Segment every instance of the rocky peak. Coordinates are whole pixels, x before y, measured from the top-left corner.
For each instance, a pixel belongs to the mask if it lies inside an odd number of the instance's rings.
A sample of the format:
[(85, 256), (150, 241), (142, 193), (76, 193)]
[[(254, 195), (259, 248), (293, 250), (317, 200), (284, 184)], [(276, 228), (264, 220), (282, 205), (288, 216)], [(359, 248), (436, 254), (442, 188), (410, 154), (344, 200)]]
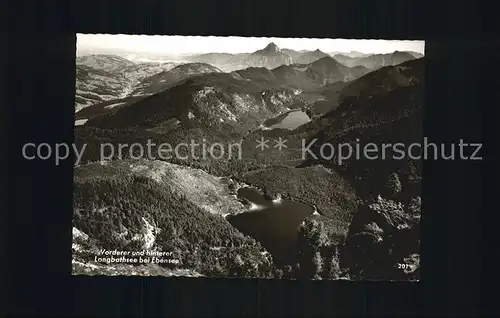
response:
[(276, 53), (280, 52), (280, 50), (278, 46), (273, 42), (269, 43), (263, 50), (264, 53)]

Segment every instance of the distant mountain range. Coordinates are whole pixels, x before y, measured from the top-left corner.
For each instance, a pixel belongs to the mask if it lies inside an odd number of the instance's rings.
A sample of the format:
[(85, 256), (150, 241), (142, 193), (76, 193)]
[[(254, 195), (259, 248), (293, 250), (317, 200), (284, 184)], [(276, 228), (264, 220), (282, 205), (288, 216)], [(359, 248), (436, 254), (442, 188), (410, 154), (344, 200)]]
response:
[[(378, 89), (382, 94), (396, 87), (408, 85), (416, 79), (412, 65), (423, 65), (409, 53), (397, 52), (392, 54), (363, 56), (356, 58), (343, 57), (350, 59), (350, 67), (338, 61), (339, 56), (331, 57), (320, 50), (304, 51), (281, 50), (272, 42), (264, 48), (252, 53), (235, 55), (224, 53), (214, 53), (191, 57), (198, 62), (184, 63), (134, 63), (124, 58), (111, 55), (90, 55), (77, 58), (77, 80), (76, 101), (77, 119), (90, 119), (88, 125), (107, 127), (143, 126), (152, 129), (163, 121), (173, 119), (188, 126), (201, 121), (217, 131), (244, 133), (259, 122), (258, 118), (268, 117), (292, 108), (305, 107), (310, 109), (312, 114), (321, 114), (333, 109), (344, 99), (351, 96), (367, 95), (367, 90), (373, 95)], [(219, 67), (206, 63), (211, 61), (215, 65), (239, 63), (252, 66), (226, 73)], [(390, 65), (411, 60), (396, 67), (382, 67), (378, 72), (371, 72), (371, 68), (377, 69), (380, 61)], [(168, 109), (161, 109), (158, 103), (164, 103), (167, 99), (171, 105)], [(222, 109), (210, 109), (203, 105), (224, 105)], [(200, 95), (212, 102), (200, 102)], [(294, 63), (292, 55), (299, 61), (310, 63)], [(192, 104), (194, 108), (186, 107), (185, 103)], [(419, 68), (418, 76), (424, 71)], [(89, 109), (80, 110), (92, 105)], [(355, 64), (364, 64), (370, 67)]]
[(398, 52), (383, 54), (369, 54), (356, 52), (329, 54), (318, 49), (311, 51), (304, 50), (300, 51), (289, 49), (280, 49), (275, 43), (270, 43), (264, 49), (249, 53), (232, 54), (226, 53), (210, 53), (183, 57), (188, 61), (205, 63), (213, 65), (227, 72), (250, 67), (264, 67), (270, 69), (276, 68), (281, 65), (298, 64), (309, 64), (319, 59), (332, 56), (341, 63), (349, 67), (362, 66), (373, 69), (388, 65), (394, 65), (410, 59), (422, 57), (424, 55), (413, 52)]
[[(258, 105), (267, 98), (271, 98), (274, 93), (266, 94), (266, 92), (280, 92), (274, 99), (270, 99), (269, 103), (280, 100), (281, 96), (288, 101), (284, 107), (301, 107), (306, 105), (307, 101), (314, 100), (308, 92), (313, 92), (330, 83), (350, 81), (366, 74), (369, 70), (363, 67), (348, 68), (330, 57), (325, 57), (308, 64), (298, 64), (282, 65), (272, 70), (262, 67), (252, 67), (229, 73), (224, 73), (219, 69), (208, 64), (196, 62), (174, 66), (169, 64), (163, 72), (160, 67), (153, 69), (154, 75), (147, 76), (146, 70), (152, 70), (145, 65), (141, 70), (141, 77), (129, 75), (132, 68), (128, 65), (121, 68), (115, 64), (109, 65), (110, 69), (120, 69), (120, 75), (104, 71), (100, 77), (93, 76), (87, 72), (78, 78), (78, 87), (94, 87), (100, 94), (100, 100), (96, 99), (91, 100), (95, 105), (77, 113), (77, 118), (90, 118), (110, 112), (122, 113), (119, 109), (139, 97), (152, 96), (141, 101), (141, 105), (152, 103), (169, 95), (170, 102), (181, 97), (177, 94), (172, 95), (170, 88), (188, 95), (184, 99), (192, 100), (198, 92), (203, 91), (213, 98), (217, 98), (222, 106), (229, 102), (227, 114), (231, 114), (229, 110), (240, 105), (239, 101), (246, 101), (242, 104)], [(137, 125), (141, 125), (140, 119), (143, 115), (149, 117), (145, 107), (141, 106), (141, 113), (129, 117)], [(77, 92), (77, 102), (80, 98), (94, 95), (84, 94), (80, 88)], [(225, 120), (226, 124), (232, 122), (223, 114), (219, 114), (221, 120)], [(132, 86), (126, 87), (126, 83), (134, 83), (133, 79), (137, 82)], [(243, 130), (248, 129), (247, 125), (241, 125)], [(128, 87), (128, 95), (122, 94)], [(193, 115), (200, 112), (193, 109)], [(177, 119), (185, 122), (185, 117)], [(78, 66), (79, 69), (83, 68), (88, 66)], [(286, 109), (280, 107), (279, 112)], [(183, 111), (189, 109), (183, 106)], [(261, 115), (254, 115), (258, 117), (266, 117)], [(215, 125), (222, 125), (219, 121)], [(236, 113), (241, 112), (235, 108)], [(201, 110), (207, 111), (206, 107)], [(95, 121), (91, 119), (90, 124)], [(135, 65), (134, 70), (139, 66)]]
[(369, 70), (362, 67), (350, 68), (343, 65), (330, 57), (325, 57), (308, 64), (297, 64), (283, 65), (271, 70), (264, 68), (249, 68), (237, 71), (235, 72), (247, 80), (264, 83), (267, 85), (277, 85), (290, 87), (301, 90), (309, 90), (321, 87), (326, 84), (338, 81), (349, 81), (366, 74)]
[(355, 51), (351, 51), (349, 52), (329, 52), (328, 54), (332, 56), (334, 56), (340, 54), (353, 58), (356, 58), (368, 56), (373, 54), (375, 53), (364, 53)]
[(194, 62), (200, 62), (214, 65), (227, 72), (250, 67), (264, 67), (270, 69), (283, 65), (287, 65), (294, 62), (291, 56), (283, 51), (274, 43), (270, 43), (264, 48), (251, 53), (232, 54), (224, 53), (212, 53), (190, 56), (186, 57), (187, 60)]
[[(367, 69), (361, 66), (350, 68), (336, 62), (327, 54), (319, 50), (311, 51), (296, 51), (278, 48), (273, 42), (264, 48), (251, 53), (238, 54), (220, 53), (213, 53), (183, 57), (183, 61), (175, 61), (158, 63), (152, 62), (142, 62), (136, 63), (120, 56), (109, 54), (99, 54), (85, 55), (77, 57), (76, 110), (103, 102), (134, 96), (143, 96), (159, 92), (183, 79), (199, 74), (215, 72), (241, 72), (235, 76), (245, 74), (247, 80), (256, 80), (260, 71), (262, 76), (269, 70), (273, 70), (273, 75), (276, 83), (280, 82), (284, 85), (293, 85), (299, 89), (317, 87), (331, 82), (351, 80), (366, 73)], [(258, 71), (254, 68), (263, 68)]]
[(396, 65), (409, 60), (417, 58), (422, 57), (422, 55), (414, 52), (406, 52), (394, 51), (396, 52), (385, 54), (376, 54), (355, 56), (355, 57), (343, 54), (335, 54), (333, 57), (341, 63), (349, 67), (362, 66), (374, 70), (386, 66)]
[[(77, 99), (84, 97), (94, 105), (78, 112), (75, 118), (88, 120), (85, 126), (118, 129), (129, 127), (141, 127), (152, 132), (164, 132), (179, 128), (188, 129), (198, 128), (212, 136), (220, 134), (241, 136), (259, 125), (263, 119), (272, 117), (291, 109), (301, 108), (309, 110), (311, 115), (321, 115), (335, 109), (346, 99), (370, 98), (376, 95), (382, 95), (400, 87), (418, 85), (423, 77), (423, 59), (413, 59), (396, 66), (387, 66), (374, 71), (361, 65), (348, 67), (329, 56), (321, 57), (308, 64), (284, 64), (272, 69), (264, 67), (250, 67), (227, 73), (212, 65), (200, 62), (182, 64), (166, 63), (153, 68), (151, 63), (135, 64), (123, 59), (104, 55), (79, 58), (77, 85)], [(272, 43), (261, 50), (253, 53), (253, 63), (274, 63), (278, 60), (289, 63), (292, 59)], [(298, 52), (304, 59), (318, 57), (325, 53), (318, 51)], [(100, 99), (90, 99), (91, 94), (82, 94), (84, 88), (99, 93)], [(257, 59), (263, 57), (273, 57), (273, 59)], [(88, 65), (94, 65), (101, 70), (95, 69)], [(394, 57), (390, 63), (397, 62)]]

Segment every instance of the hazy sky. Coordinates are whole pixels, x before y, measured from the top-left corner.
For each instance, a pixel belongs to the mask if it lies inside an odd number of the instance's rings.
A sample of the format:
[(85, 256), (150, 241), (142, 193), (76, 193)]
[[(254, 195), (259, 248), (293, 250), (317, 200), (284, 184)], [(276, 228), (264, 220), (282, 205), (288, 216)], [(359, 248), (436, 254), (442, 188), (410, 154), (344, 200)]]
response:
[(345, 52), (356, 51), (364, 53), (388, 53), (397, 50), (424, 53), (424, 41), (405, 41), (371, 40), (327, 39), (301, 38), (266, 38), (244, 37), (220, 37), (212, 36), (208, 37), (196, 36), (162, 36), (134, 35), (86, 34), (77, 34), (77, 49), (81, 50), (83, 48), (90, 50), (109, 49), (122, 49), (128, 51), (171, 54), (216, 52), (239, 53), (252, 52), (263, 48), (272, 41), (279, 47), (300, 50), (312, 50), (319, 49), (325, 52)]

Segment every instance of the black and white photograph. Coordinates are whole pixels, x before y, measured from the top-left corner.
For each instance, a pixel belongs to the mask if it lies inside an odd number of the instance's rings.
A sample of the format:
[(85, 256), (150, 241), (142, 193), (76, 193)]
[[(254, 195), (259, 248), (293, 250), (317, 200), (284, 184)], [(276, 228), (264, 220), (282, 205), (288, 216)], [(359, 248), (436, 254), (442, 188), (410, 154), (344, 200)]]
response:
[(420, 281), (420, 237), (422, 162), (422, 154), (424, 97), (425, 41), (343, 39), (101, 34), (77, 34), (74, 142), (72, 275), (189, 277), (263, 279), (383, 281)]

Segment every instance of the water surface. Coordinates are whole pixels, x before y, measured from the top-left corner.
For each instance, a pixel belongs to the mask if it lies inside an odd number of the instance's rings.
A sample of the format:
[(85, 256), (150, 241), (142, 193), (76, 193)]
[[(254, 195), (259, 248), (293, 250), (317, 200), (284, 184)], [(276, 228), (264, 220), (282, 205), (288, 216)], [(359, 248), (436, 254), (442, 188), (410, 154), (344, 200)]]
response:
[(85, 124), (88, 120), (89, 119), (79, 119), (75, 121), (75, 126), (80, 126)]
[(285, 114), (280, 116), (273, 118), (279, 122), (273, 124), (272, 120), (267, 122), (272, 124), (267, 128), (274, 129), (280, 128), (283, 129), (288, 129), (292, 130), (312, 120), (308, 116), (304, 111), (298, 110), (294, 110)]
[(254, 210), (249, 211), (236, 215), (228, 216), (228, 221), (241, 232), (254, 238), (258, 241), (272, 254), (275, 261), (279, 264), (293, 264), (296, 253), (296, 244), (298, 228), (305, 218), (311, 215), (314, 211), (313, 207), (304, 203), (288, 200), (282, 200), (278, 202), (274, 202), (265, 198), (257, 189), (246, 187), (238, 190), (238, 197), (249, 201), (259, 207)]

